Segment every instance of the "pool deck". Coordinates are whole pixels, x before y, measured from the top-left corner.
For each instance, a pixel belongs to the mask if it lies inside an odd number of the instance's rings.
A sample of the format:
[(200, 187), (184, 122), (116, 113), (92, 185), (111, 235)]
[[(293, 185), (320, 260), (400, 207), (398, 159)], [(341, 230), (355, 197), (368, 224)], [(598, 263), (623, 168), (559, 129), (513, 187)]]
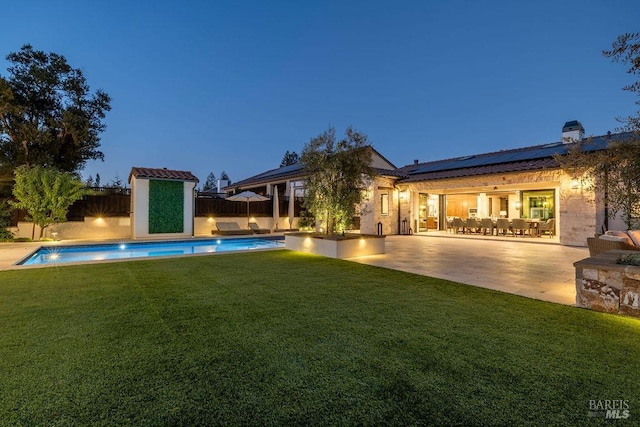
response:
[[(352, 258), (350, 261), (444, 279), (546, 301), (575, 306), (575, 272), (573, 262), (589, 257), (587, 248), (561, 246), (553, 239), (534, 239), (522, 238), (492, 239), (456, 238), (452, 235), (430, 233), (408, 236), (386, 236), (386, 254)], [(21, 269), (14, 264), (42, 245), (42, 241), (23, 243), (4, 243), (0, 245), (0, 270)], [(65, 241), (65, 244), (105, 243), (93, 241)]]

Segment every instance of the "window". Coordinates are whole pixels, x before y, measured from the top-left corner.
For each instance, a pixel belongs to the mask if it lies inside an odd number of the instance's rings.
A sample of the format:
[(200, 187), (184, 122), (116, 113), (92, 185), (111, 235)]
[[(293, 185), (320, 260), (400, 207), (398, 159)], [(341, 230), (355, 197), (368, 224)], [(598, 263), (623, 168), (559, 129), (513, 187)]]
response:
[(539, 190), (535, 191), (522, 191), (522, 217), (535, 219), (546, 220), (554, 217), (554, 205), (555, 195), (554, 190)]
[(389, 194), (387, 193), (382, 193), (381, 196), (381, 214), (384, 215), (388, 215), (389, 213)]

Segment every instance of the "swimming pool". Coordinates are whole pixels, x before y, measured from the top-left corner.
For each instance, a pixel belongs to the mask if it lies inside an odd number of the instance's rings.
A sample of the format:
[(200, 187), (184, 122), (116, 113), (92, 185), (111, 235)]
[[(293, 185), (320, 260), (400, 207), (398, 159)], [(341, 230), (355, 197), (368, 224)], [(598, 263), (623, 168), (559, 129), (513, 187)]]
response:
[(148, 242), (127, 242), (104, 244), (64, 246), (43, 246), (20, 261), (16, 265), (32, 266), (37, 265), (57, 265), (67, 263), (75, 263), (125, 259), (187, 255), (225, 252), (234, 251), (247, 251), (261, 249), (271, 249), (284, 248), (284, 241), (282, 237), (262, 237), (258, 238), (239, 238)]

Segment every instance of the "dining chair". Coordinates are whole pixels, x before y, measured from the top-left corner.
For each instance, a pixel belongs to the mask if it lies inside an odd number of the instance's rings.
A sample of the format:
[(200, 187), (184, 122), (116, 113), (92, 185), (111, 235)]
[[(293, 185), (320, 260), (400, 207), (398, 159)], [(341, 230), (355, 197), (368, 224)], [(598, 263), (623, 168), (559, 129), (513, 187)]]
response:
[(496, 224), (496, 226), (497, 234), (503, 233), (502, 234), (506, 236), (509, 232), (510, 232), (511, 228), (508, 218), (498, 218)]
[(493, 222), (491, 218), (482, 218), (481, 221), (481, 226), (483, 235), (486, 235), (488, 230), (489, 231), (489, 235), (493, 235), (493, 231), (495, 227)]
[(465, 229), (470, 233), (477, 233), (481, 227), (477, 220), (474, 218), (469, 218), (466, 220)]
[(519, 234), (523, 236), (524, 238), (524, 236), (529, 229), (529, 226), (525, 220), (521, 218), (514, 218), (512, 221), (512, 229), (514, 236), (518, 235)]
[(453, 228), (455, 233), (457, 234), (458, 233), (460, 229), (464, 229), (464, 224), (461, 218), (457, 217), (454, 217), (452, 223), (452, 228)]
[(542, 222), (538, 224), (538, 230), (541, 236), (544, 232), (548, 233), (551, 238), (555, 235), (555, 219), (549, 219), (545, 222)]

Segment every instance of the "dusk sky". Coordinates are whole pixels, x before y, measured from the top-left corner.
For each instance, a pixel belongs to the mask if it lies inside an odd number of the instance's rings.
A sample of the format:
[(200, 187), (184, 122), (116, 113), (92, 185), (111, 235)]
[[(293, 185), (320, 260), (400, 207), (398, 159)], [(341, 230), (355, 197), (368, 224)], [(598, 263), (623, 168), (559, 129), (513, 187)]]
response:
[(0, 74), (6, 75), (6, 55), (29, 42), (35, 49), (63, 54), (71, 65), (82, 69), (92, 90), (101, 88), (112, 97), (112, 109), (106, 117), (107, 131), (101, 136), (105, 162), (89, 162), (82, 176), (99, 174), (104, 185), (117, 175), (125, 182), (131, 167), (161, 167), (192, 171), (203, 183), (210, 171), (218, 177), (224, 169), (234, 182), (278, 166), (286, 150), (300, 152), (307, 141), (333, 125), (340, 136), (349, 125), (367, 134), (372, 145), (398, 167), (417, 160), (426, 161), (559, 141), (564, 121), (580, 119), (588, 135), (600, 135), (619, 126), (614, 118), (634, 113), (636, 97), (620, 88), (635, 80), (621, 64), (612, 63), (601, 55), (621, 33), (640, 31), (640, 4), (637, 0), (567, 1), (252, 1), (29, 1), (3, 3), (0, 36)]

